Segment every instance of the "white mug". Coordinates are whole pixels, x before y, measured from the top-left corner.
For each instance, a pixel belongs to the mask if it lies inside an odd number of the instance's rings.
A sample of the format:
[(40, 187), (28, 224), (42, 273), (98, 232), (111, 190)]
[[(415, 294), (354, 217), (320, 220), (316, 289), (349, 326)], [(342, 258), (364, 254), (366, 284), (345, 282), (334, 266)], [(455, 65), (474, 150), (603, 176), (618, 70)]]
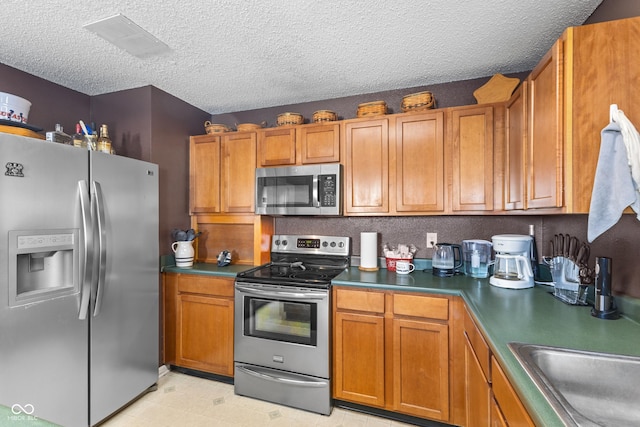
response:
[(408, 261), (396, 261), (396, 273), (399, 274), (408, 274), (414, 271), (416, 269), (415, 268), (414, 264), (413, 264)]

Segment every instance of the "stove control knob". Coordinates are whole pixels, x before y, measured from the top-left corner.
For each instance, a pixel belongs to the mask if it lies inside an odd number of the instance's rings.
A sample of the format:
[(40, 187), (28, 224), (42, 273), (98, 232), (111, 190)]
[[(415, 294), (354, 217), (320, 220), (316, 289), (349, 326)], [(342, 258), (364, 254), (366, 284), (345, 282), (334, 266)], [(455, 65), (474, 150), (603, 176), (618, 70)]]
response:
[(328, 242), (327, 241), (323, 241), (322, 244), (322, 246), (326, 248), (328, 246)]
[(331, 242), (330, 245), (332, 248), (336, 247), (336, 243), (335, 242)]
[(344, 248), (345, 245), (344, 242), (339, 242), (338, 246), (341, 248)]
[(287, 246), (288, 242), (287, 240), (283, 240), (282, 243), (283, 246)]
[(275, 240), (274, 245), (279, 246), (280, 244), (280, 240)]

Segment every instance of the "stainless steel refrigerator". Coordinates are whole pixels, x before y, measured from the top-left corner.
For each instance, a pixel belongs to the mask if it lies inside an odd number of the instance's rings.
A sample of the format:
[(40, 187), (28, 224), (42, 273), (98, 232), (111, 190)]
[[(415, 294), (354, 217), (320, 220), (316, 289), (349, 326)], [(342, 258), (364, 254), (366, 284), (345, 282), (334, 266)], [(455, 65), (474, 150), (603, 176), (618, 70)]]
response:
[(132, 159), (0, 132), (0, 405), (10, 408), (13, 420), (35, 417), (68, 427), (95, 425), (156, 384), (158, 379), (159, 331), (158, 172), (157, 165)]

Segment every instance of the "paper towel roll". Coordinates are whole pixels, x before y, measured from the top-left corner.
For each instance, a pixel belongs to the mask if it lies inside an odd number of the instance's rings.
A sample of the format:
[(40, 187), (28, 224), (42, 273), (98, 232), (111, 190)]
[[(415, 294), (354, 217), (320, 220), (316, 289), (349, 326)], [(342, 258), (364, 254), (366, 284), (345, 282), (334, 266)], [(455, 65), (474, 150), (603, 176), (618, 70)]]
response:
[(378, 232), (361, 232), (360, 239), (361, 250), (360, 251), (360, 269), (365, 270), (378, 270)]

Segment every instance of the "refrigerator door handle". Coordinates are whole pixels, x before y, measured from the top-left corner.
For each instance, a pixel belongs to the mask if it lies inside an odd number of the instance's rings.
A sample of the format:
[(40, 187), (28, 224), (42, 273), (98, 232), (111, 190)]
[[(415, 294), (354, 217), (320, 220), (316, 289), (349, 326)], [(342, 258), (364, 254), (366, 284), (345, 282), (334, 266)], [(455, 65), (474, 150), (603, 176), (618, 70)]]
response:
[(94, 193), (93, 203), (95, 204), (96, 222), (97, 227), (99, 259), (98, 266), (98, 278), (97, 283), (95, 303), (93, 315), (95, 317), (99, 315), (101, 307), (105, 283), (106, 271), (106, 257), (107, 253), (106, 242), (106, 227), (104, 205), (104, 198), (100, 183), (93, 181)]
[(84, 253), (82, 263), (82, 268), (83, 274), (81, 288), (81, 297), (78, 318), (81, 320), (86, 320), (90, 302), (91, 292), (93, 249), (93, 235), (91, 217), (89, 192), (87, 182), (83, 180), (78, 181), (78, 192), (80, 203), (82, 218), (82, 224), (84, 239)]

